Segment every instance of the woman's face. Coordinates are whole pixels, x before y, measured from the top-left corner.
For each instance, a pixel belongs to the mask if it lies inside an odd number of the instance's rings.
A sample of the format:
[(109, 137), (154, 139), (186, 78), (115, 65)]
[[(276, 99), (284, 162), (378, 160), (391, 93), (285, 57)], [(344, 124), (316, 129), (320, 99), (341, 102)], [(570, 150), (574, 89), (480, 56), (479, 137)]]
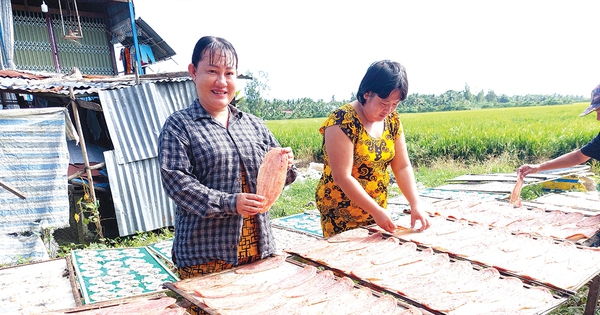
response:
[(401, 96), (401, 91), (398, 89), (392, 91), (388, 97), (384, 99), (380, 98), (376, 93), (370, 92), (365, 93), (365, 97), (364, 112), (366, 117), (371, 121), (382, 121), (390, 114), (395, 111), (397, 107), (400, 102)]
[(204, 53), (196, 68), (193, 64), (188, 65), (188, 70), (195, 84), (200, 104), (209, 111), (217, 111), (225, 109), (235, 96), (237, 72), (235, 66), (232, 62), (226, 63), (232, 59), (218, 52), (209, 59), (208, 51)]

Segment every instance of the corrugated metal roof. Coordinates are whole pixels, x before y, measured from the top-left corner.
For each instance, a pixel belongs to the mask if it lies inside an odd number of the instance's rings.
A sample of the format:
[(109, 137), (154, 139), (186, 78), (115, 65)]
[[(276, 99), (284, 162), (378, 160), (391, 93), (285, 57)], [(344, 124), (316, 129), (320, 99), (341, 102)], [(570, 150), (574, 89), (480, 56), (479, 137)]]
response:
[(197, 96), (193, 82), (166, 82), (148, 83), (116, 90), (100, 91), (99, 96), (104, 109), (105, 118), (115, 150), (104, 152), (106, 165), (111, 185), (111, 191), (120, 235), (123, 236), (173, 225), (175, 206), (163, 190), (157, 159), (158, 136), (167, 117), (174, 111), (188, 107)]
[[(77, 74), (67, 75), (49, 73), (6, 70), (0, 70), (0, 91), (30, 94), (41, 93), (55, 94), (63, 97), (69, 95), (69, 87), (73, 87), (73, 91), (76, 96), (84, 96), (97, 95), (99, 91), (105, 90), (118, 89), (133, 86), (137, 84), (136, 75), (114, 76), (90, 76)], [(140, 82), (180, 82), (191, 81), (188, 72), (175, 72), (173, 73), (166, 73), (143, 75), (139, 76)]]
[(146, 83), (124, 89), (100, 91), (98, 96), (103, 107), (108, 129), (115, 148), (116, 161), (121, 164), (157, 157), (157, 139), (163, 124), (169, 115), (176, 110), (189, 106), (196, 97), (195, 88), (192, 81), (185, 82), (175, 82), (167, 84), (155, 83)]
[(107, 125), (115, 150), (115, 160), (120, 164), (138, 161), (156, 156), (157, 136), (168, 114), (164, 109), (163, 100), (158, 91), (155, 84), (147, 83), (125, 89), (100, 91), (99, 96), (104, 112)]
[[(156, 62), (166, 60), (177, 54), (145, 21), (140, 18), (136, 19), (136, 26), (138, 29), (138, 40), (140, 44), (144, 44), (150, 46), (152, 49)], [(120, 43), (125, 46), (129, 46), (133, 45), (133, 37), (127, 37)]]

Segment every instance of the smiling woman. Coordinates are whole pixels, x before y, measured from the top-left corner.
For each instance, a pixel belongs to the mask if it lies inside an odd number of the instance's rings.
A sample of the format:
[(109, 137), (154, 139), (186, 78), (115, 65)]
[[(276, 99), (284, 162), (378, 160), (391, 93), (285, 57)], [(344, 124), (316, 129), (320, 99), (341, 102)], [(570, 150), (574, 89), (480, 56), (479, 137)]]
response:
[[(256, 193), (259, 168), (264, 158), (271, 148), (282, 147), (261, 119), (248, 113), (243, 113), (230, 103), (235, 98), (237, 69), (237, 54), (231, 43), (220, 37), (206, 36), (197, 41), (188, 70), (196, 86), (197, 98), (189, 107), (174, 113), (167, 119), (160, 134), (158, 158), (164, 190), (176, 204), (175, 233), (172, 259), (178, 269), (179, 277), (183, 279), (215, 272), (263, 259), (275, 253), (276, 247), (269, 219), (269, 212), (264, 210), (266, 199)], [(286, 184), (293, 182), (296, 176), (291, 148), (281, 148), (281, 153), (287, 157), (284, 167)], [(200, 313), (199, 309), (192, 309), (192, 313)]]
[(229, 42), (216, 40), (211, 40), (212, 37), (203, 37), (195, 48), (192, 57), (192, 63), (189, 64), (188, 69), (191, 77), (195, 84), (199, 99), (202, 100), (202, 107), (215, 119), (227, 128), (229, 115), (229, 110), (228, 106), (235, 95), (237, 84), (236, 80), (238, 59), (237, 54)]

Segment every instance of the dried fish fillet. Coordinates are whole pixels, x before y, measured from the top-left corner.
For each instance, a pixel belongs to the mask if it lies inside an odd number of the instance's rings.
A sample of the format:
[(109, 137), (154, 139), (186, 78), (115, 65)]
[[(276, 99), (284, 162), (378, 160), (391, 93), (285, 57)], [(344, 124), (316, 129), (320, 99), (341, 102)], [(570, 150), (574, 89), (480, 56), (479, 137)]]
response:
[(282, 148), (272, 148), (266, 155), (259, 169), (257, 181), (257, 189), (256, 194), (266, 197), (265, 205), (262, 211), (263, 213), (269, 210), (281, 193), (285, 185), (288, 162), (288, 154), (284, 152)]
[(509, 203), (515, 207), (521, 207), (522, 205), (522, 200), (520, 196), (524, 181), (523, 175), (519, 174), (517, 178), (516, 184), (511, 193)]

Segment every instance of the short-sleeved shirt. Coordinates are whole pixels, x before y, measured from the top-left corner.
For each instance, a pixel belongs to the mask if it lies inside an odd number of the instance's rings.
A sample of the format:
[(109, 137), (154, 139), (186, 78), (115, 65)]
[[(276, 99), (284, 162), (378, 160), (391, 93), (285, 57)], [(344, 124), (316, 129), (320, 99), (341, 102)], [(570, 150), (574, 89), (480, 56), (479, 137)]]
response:
[(600, 160), (600, 132), (598, 135), (584, 146), (581, 148), (581, 152), (585, 155), (589, 157), (593, 158), (597, 160)]
[[(387, 201), (389, 180), (388, 167), (395, 155), (395, 141), (403, 131), (398, 113), (394, 112), (386, 117), (384, 123), (384, 132), (380, 138), (371, 137), (362, 124), (357, 113), (351, 104), (346, 104), (335, 111), (329, 116), (318, 131), (324, 136), (325, 129), (337, 124), (353, 143), (353, 164), (351, 172), (352, 176), (356, 178), (365, 191), (382, 207), (387, 208)], [(342, 190), (333, 180), (330, 163), (323, 139), (324, 169), (315, 194), (317, 207), (321, 215), (321, 224), (325, 238), (357, 227), (375, 223), (371, 215), (349, 200)]]

